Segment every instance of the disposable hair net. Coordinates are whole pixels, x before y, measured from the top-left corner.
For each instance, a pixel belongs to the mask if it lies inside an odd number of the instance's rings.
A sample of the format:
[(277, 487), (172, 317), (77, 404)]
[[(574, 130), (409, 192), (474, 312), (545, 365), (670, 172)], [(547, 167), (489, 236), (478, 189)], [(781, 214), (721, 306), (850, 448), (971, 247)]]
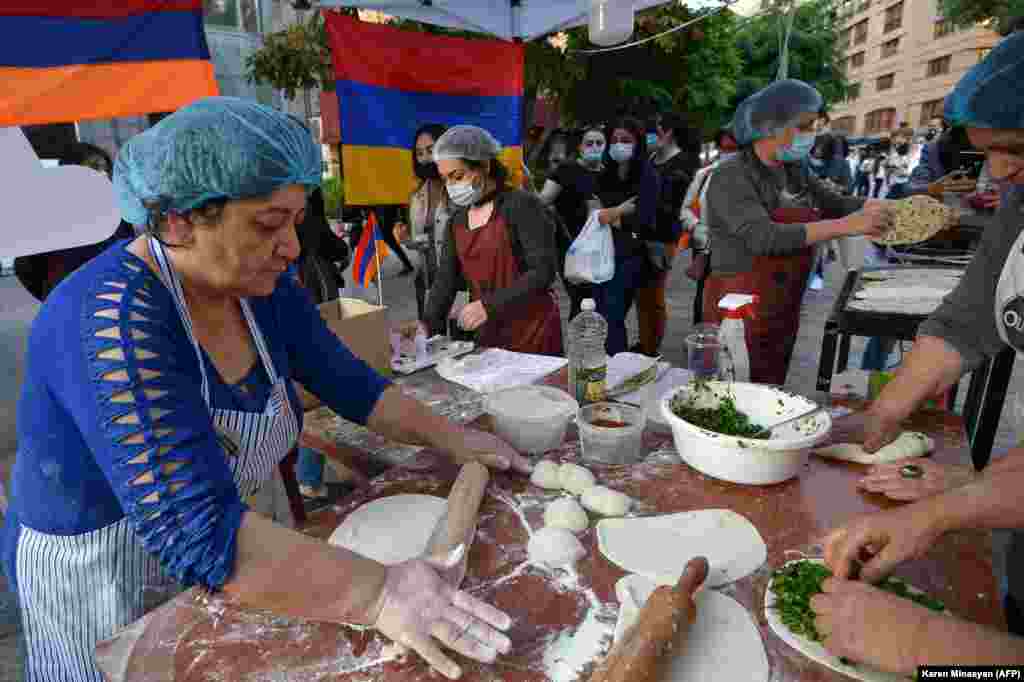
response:
[(1016, 32), (1003, 40), (993, 48), (986, 58), (965, 74), (945, 101), (944, 116), (950, 124), (968, 126), (1003, 129), (1024, 129), (1024, 36), (1024, 32)]
[(824, 100), (817, 90), (805, 82), (794, 79), (787, 79), (772, 83), (743, 101), (738, 108), (733, 121), (737, 142), (742, 146), (748, 145), (757, 140), (778, 135), (786, 129), (796, 127), (802, 114), (820, 112), (824, 106)]
[(174, 212), (184, 213), (214, 199), (235, 199), (268, 195), (281, 186), (296, 184), (312, 187), (321, 184), (321, 151), (308, 129), (299, 121), (281, 112), (248, 100), (226, 97), (210, 97), (198, 101), (170, 115), (155, 126), (132, 138), (121, 149), (114, 167), (114, 184), (123, 218), (135, 225), (147, 224), (149, 215), (147, 204), (157, 203), (161, 213)]
[(433, 153), (434, 161), (455, 160), (488, 161), (498, 157), (502, 149), (501, 145), (491, 133), (484, 129), (475, 126), (463, 125), (458, 125), (450, 128), (439, 138), (435, 141)]

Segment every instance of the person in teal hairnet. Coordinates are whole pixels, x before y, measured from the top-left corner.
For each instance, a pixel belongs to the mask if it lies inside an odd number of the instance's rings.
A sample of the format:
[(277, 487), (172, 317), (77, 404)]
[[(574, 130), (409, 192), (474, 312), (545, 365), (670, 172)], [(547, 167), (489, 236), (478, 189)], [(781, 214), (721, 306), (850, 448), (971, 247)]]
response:
[(18, 416), (18, 449), (3, 544), (3, 567), (21, 605), (26, 644), (26, 680), (100, 681), (94, 647), (188, 585), (229, 593), (246, 605), (290, 617), (366, 625), (415, 650), (444, 675), (458, 678), (461, 669), (440, 647), (486, 662), (509, 650), (507, 615), (443, 582), (437, 561), (414, 560), (391, 567), (309, 538), (272, 520), (277, 517), (278, 464), (294, 446), (302, 426), (302, 410), (292, 382), (298, 382), (339, 414), (398, 441), (433, 446), (460, 461), (476, 460), (500, 469), (529, 470), (527, 462), (496, 437), (458, 427), (407, 396), (354, 355), (329, 331), (309, 296), (286, 270), (300, 254), (296, 226), (303, 221), (309, 191), (320, 184), (320, 149), (301, 123), (272, 109), (238, 98), (206, 98), (180, 110), (126, 143), (115, 163), (114, 182), (124, 219), (145, 229), (145, 236), (119, 242), (65, 279), (48, 297), (31, 329)]
[[(861, 484), (868, 490), (915, 503), (858, 518), (828, 535), (824, 556), (834, 575), (811, 603), (825, 647), (836, 655), (908, 675), (922, 664), (1020, 664), (1024, 659), (1024, 535), (1024, 507), (1019, 498), (1024, 482), (1024, 448), (1017, 447), (979, 473), (922, 460), (875, 466)], [(1020, 188), (1024, 183), (1024, 54), (1024, 33), (1015, 33), (996, 46), (987, 57), (964, 76), (946, 101), (945, 118), (954, 125), (965, 125), (973, 147), (985, 151), (992, 175), (1009, 192), (997, 214), (997, 225), (989, 228), (957, 288), (920, 328), (916, 342), (893, 379), (866, 411), (837, 420), (832, 433), (835, 442), (859, 442), (872, 453), (898, 436), (902, 422), (921, 402), (956, 383), (965, 374), (1007, 346), (1024, 352), (1024, 228)], [(965, 528), (1015, 529), (1007, 558), (1008, 593), (1004, 601), (1010, 634), (925, 609), (870, 585), (905, 561), (923, 556), (945, 533)], [(852, 565), (865, 551), (871, 557), (861, 568), (859, 581), (851, 580)], [(951, 588), (972, 593), (979, 590), (972, 584), (954, 584)]]

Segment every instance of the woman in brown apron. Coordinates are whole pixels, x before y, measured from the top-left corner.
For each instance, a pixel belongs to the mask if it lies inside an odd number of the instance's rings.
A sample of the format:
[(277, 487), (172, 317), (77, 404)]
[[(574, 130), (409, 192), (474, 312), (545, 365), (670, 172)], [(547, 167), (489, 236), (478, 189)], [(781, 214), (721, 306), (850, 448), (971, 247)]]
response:
[(741, 103), (734, 120), (737, 140), (744, 150), (718, 168), (709, 182), (705, 208), (712, 246), (712, 270), (705, 287), (703, 301), (705, 322), (720, 323), (719, 300), (728, 293), (756, 293), (760, 298), (755, 318), (746, 323), (752, 382), (783, 385), (798, 333), (801, 303), (813, 260), (813, 244), (848, 235), (878, 234), (886, 219), (885, 203), (841, 196), (810, 176), (803, 162), (815, 142), (813, 127), (823, 107), (823, 98), (814, 88), (798, 80), (782, 80), (765, 88)]
[[(477, 342), (481, 345), (534, 354), (561, 355), (563, 351), (560, 314), (552, 287), (558, 263), (554, 224), (537, 196), (507, 187), (508, 172), (497, 158), (502, 147), (489, 132), (473, 126), (453, 126), (434, 143), (434, 158), (454, 209), (448, 228), (437, 278), (431, 289), (421, 325), (430, 332), (443, 334), (449, 314), (462, 329), (477, 332)], [(451, 310), (456, 292), (468, 287), (472, 301), (460, 310)]]

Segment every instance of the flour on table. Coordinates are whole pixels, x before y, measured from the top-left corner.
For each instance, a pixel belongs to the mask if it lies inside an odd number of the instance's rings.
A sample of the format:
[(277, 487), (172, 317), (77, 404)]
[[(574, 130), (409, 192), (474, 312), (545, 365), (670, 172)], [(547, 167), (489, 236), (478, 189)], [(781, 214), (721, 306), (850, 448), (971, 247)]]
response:
[(359, 507), (342, 522), (329, 538), (329, 544), (342, 547), (386, 565), (394, 565), (422, 555), (426, 549), (435, 526), (442, 517), (447, 507), (446, 499), (434, 496), (411, 494), (401, 494), (372, 501)]
[(707, 557), (709, 564), (709, 574), (705, 584), (710, 588), (736, 581), (756, 571), (767, 559), (767, 548), (757, 529), (744, 517), (730, 510), (718, 509), (639, 518), (605, 519), (597, 524), (598, 544), (603, 555), (626, 571), (642, 575), (659, 584), (675, 585), (689, 560), (698, 556)]
[[(696, 618), (689, 630), (672, 649), (672, 659), (663, 678), (664, 682), (690, 682), (698, 680), (742, 680), (746, 682), (768, 682), (770, 671), (768, 660), (760, 634), (747, 609), (730, 597), (710, 589), (700, 589), (695, 599), (697, 611)], [(628, 629), (636, 623), (640, 610), (657, 586), (641, 576), (630, 575), (621, 579), (616, 585), (616, 594), (620, 603), (620, 612), (615, 631), (615, 642), (619, 641)]]

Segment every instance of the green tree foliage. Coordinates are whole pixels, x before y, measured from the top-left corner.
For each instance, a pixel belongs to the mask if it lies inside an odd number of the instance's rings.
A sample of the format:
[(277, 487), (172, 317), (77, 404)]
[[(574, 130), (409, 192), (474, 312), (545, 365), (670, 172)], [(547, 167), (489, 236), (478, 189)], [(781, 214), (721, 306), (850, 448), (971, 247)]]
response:
[[(845, 97), (848, 85), (845, 76), (839, 67), (838, 24), (835, 20), (833, 0), (813, 0), (798, 6), (789, 45), (789, 77), (805, 81), (815, 86), (829, 103), (839, 102)], [(753, 17), (744, 24), (735, 37), (742, 54), (743, 75), (737, 84), (731, 104), (732, 109), (745, 98), (774, 81), (778, 72), (781, 54), (780, 27), (784, 25), (784, 10), (761, 14)]]
[(1005, 35), (1012, 29), (1014, 21), (1024, 17), (1024, 0), (938, 0), (939, 9), (943, 15), (952, 19), (960, 25), (968, 25), (985, 22), (991, 22), (991, 27)]
[(333, 68), (324, 19), (317, 11), (304, 21), (293, 24), (282, 30), (265, 36), (263, 46), (246, 59), (247, 78), (252, 83), (270, 86), (283, 92), (288, 99), (294, 99), (299, 90), (318, 88), (328, 91), (334, 91)]

